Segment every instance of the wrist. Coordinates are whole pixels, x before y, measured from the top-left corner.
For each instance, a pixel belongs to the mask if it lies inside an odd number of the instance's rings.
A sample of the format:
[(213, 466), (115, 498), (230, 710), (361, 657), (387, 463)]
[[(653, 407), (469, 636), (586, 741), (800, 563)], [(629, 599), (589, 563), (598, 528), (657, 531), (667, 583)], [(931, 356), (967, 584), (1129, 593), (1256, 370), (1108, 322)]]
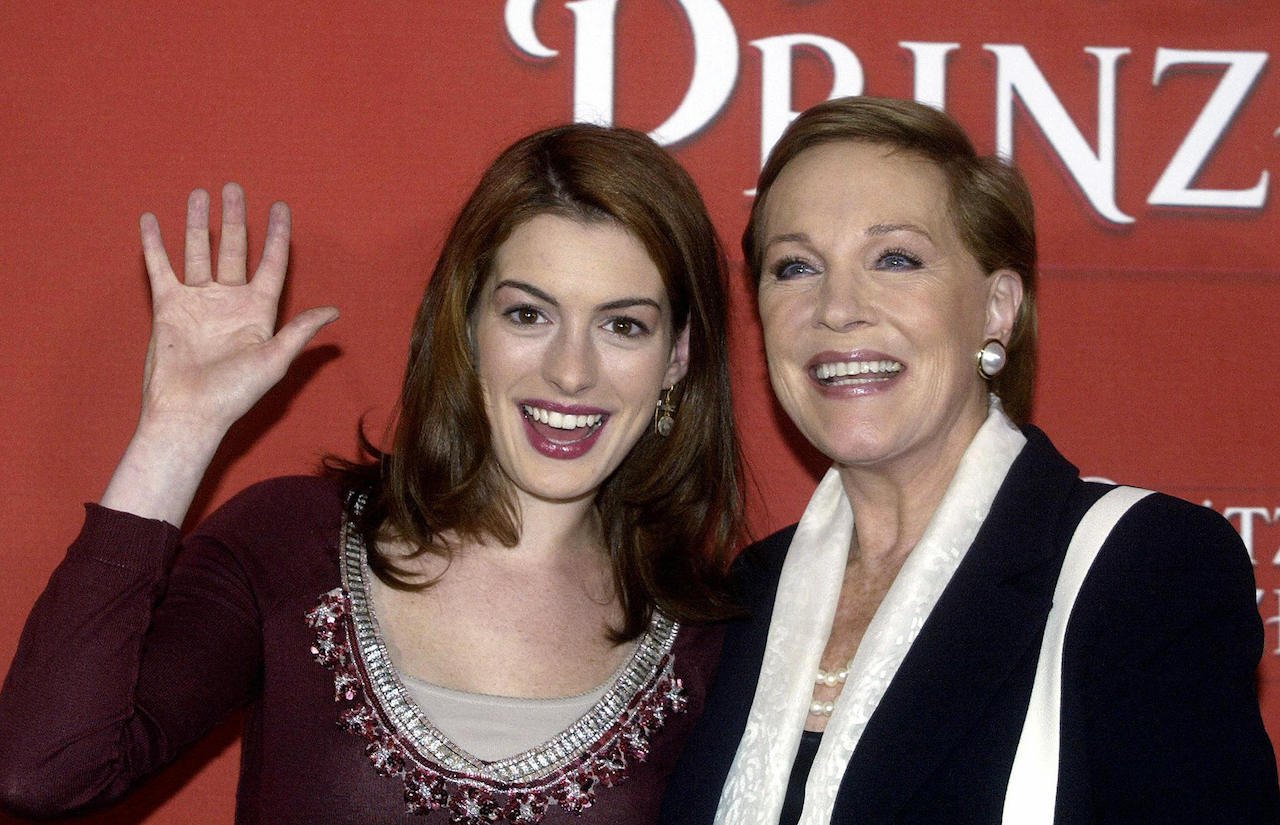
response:
[(171, 413), (167, 414), (144, 414), (100, 501), (103, 506), (180, 526), (226, 430), (207, 422)]
[(185, 453), (188, 460), (198, 460), (201, 455), (211, 459), (230, 427), (231, 422), (223, 423), (211, 420), (206, 416), (190, 414), (177, 410), (158, 410), (153, 407), (142, 410), (130, 444), (140, 442), (150, 445), (150, 449), (167, 455), (174, 452)]

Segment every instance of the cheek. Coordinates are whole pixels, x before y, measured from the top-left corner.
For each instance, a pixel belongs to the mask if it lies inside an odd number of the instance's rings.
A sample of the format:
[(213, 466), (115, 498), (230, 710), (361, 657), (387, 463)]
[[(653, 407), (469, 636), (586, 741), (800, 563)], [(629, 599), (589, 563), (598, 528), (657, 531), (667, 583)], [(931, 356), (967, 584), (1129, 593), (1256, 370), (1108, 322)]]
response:
[(487, 370), (494, 360), (494, 333), (491, 325), (483, 323), (473, 322), (468, 327), (468, 343), (472, 362), (478, 378), (484, 383)]
[(601, 399), (608, 397), (630, 406), (658, 380), (654, 375), (655, 359), (634, 351), (620, 350), (612, 346), (595, 343), (590, 354), (597, 377), (592, 392), (594, 397)]
[(950, 327), (958, 337), (957, 345), (972, 346), (975, 350), (981, 345), (984, 331), (987, 325), (987, 312), (988, 308), (987, 285), (984, 276), (978, 276), (965, 288), (959, 290), (946, 307), (943, 307), (943, 317), (948, 319)]
[(481, 396), (482, 406), (481, 412), (484, 417), (486, 425), (492, 427), (496, 421), (500, 421), (498, 400), (495, 395), (494, 388), (483, 372), (478, 372), (477, 377)]
[(477, 375), (482, 383), (498, 387), (503, 381), (526, 372), (538, 366), (544, 344), (540, 339), (523, 336), (504, 329), (497, 325), (483, 325), (476, 329), (473, 339), (473, 361)]
[(772, 357), (775, 352), (781, 353), (789, 342), (795, 342), (794, 329), (797, 323), (796, 319), (801, 310), (796, 301), (789, 301), (775, 294), (769, 294), (758, 297), (758, 309), (767, 355)]
[(800, 301), (793, 298), (789, 300), (775, 294), (760, 297), (759, 312), (770, 382), (774, 393), (790, 417), (796, 418), (796, 398), (803, 397), (807, 376), (803, 363), (807, 356), (804, 351), (802, 333), (804, 308)]
[(898, 304), (895, 314), (897, 324), (904, 333), (935, 351), (949, 354), (945, 356), (949, 361), (952, 353), (972, 348), (975, 352), (982, 342), (975, 339), (980, 336), (985, 320), (984, 306), (970, 291), (953, 288), (937, 294), (916, 294)]
[(794, 336), (780, 336), (772, 345), (766, 339), (766, 363), (770, 387), (775, 398), (789, 418), (798, 423), (804, 418), (803, 411), (812, 400), (809, 394), (810, 390), (808, 373), (798, 359), (786, 350), (783, 341), (794, 340)]
[(948, 352), (950, 360), (959, 365), (966, 364), (973, 359), (983, 342), (983, 316), (966, 313), (958, 313), (950, 319), (950, 323), (939, 328), (945, 331), (946, 337), (942, 344)]
[(491, 395), (501, 381), (493, 373), (493, 360), (476, 358), (475, 363), (475, 371), (476, 379), (487, 407), (492, 401)]
[(670, 365), (670, 359), (666, 343), (647, 352), (636, 352), (620, 353), (607, 365), (620, 393), (637, 403), (644, 401), (655, 401), (662, 388), (667, 385), (667, 375)]

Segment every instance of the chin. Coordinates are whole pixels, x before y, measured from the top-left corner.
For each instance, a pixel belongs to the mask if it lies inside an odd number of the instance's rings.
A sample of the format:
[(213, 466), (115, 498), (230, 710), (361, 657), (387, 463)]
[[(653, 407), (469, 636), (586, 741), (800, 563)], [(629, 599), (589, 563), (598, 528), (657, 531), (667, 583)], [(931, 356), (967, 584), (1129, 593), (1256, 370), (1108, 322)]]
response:
[(543, 502), (554, 504), (566, 504), (594, 498), (599, 491), (600, 485), (585, 485), (581, 487), (547, 489), (548, 488), (533, 488), (525, 487), (521, 488), (526, 495)]
[(859, 465), (874, 461), (892, 451), (891, 439), (872, 423), (860, 420), (825, 421), (817, 428), (801, 428), (801, 433), (815, 448), (834, 461), (841, 464)]

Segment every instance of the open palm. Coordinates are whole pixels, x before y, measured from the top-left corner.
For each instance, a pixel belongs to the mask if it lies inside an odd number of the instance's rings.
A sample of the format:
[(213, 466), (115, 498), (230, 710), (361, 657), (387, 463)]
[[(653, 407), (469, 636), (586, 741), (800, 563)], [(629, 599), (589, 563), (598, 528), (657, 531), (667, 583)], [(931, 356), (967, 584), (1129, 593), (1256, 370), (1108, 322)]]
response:
[(245, 413), (283, 376), (289, 365), (321, 327), (338, 317), (335, 307), (308, 308), (276, 331), (276, 318), (287, 265), (291, 218), (287, 205), (277, 202), (271, 210), (262, 258), (251, 280), (247, 276), (247, 239), (243, 190), (236, 184), (227, 184), (222, 191), (222, 226), (216, 272), (211, 257), (209, 230), (210, 195), (202, 190), (193, 191), (188, 202), (183, 281), (177, 277), (166, 252), (155, 215), (146, 214), (141, 217), (142, 244), (152, 293), (153, 322), (145, 372), (142, 409), (137, 428), (100, 501), (103, 506), (180, 526), (204, 474), (229, 426)]
[(209, 226), (210, 198), (203, 190), (195, 190), (189, 198), (185, 242), (184, 280), (179, 281), (167, 255), (155, 215), (147, 214), (141, 218), (142, 243), (152, 293), (153, 327), (144, 382), (143, 416), (179, 417), (191, 426), (225, 429), (252, 407), (284, 374), (289, 364), (322, 326), (338, 317), (332, 306), (305, 310), (276, 332), (278, 305), (287, 267), (291, 218), (287, 205), (277, 202), (271, 209), (262, 258), (251, 280), (247, 276), (247, 240), (244, 194), (237, 184), (227, 184), (223, 190), (222, 228), (215, 270), (211, 256)]

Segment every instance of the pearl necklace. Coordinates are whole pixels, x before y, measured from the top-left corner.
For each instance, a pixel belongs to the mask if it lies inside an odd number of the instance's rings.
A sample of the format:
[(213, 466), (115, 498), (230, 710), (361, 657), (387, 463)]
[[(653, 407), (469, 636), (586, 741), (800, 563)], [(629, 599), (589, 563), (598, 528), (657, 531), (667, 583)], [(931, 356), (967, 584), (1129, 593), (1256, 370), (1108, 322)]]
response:
[[(835, 671), (829, 671), (819, 668), (815, 678), (815, 686), (833, 687), (844, 684), (848, 677), (849, 665)], [(835, 701), (823, 701), (815, 699), (811, 703), (809, 710), (810, 715), (819, 716), (831, 716), (834, 710)]]
[(849, 666), (848, 665), (837, 671), (826, 671), (821, 668), (818, 669), (815, 680), (815, 684), (820, 684), (828, 687), (832, 687), (846, 682), (848, 675)]

